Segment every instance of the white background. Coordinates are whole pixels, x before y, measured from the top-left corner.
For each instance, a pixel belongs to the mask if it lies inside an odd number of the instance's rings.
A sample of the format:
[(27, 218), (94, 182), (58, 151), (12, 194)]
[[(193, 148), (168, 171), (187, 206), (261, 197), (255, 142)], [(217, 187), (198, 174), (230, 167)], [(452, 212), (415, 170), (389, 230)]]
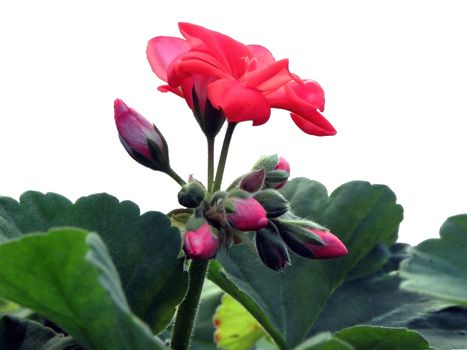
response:
[(16, 197), (28, 189), (58, 192), (74, 200), (83, 195), (104, 191), (139, 204), (142, 210), (168, 210), (176, 206), (177, 185), (165, 176), (140, 166), (127, 155), (118, 140), (113, 118), (113, 100), (119, 97), (160, 127), (169, 143), (173, 167), (185, 178), (192, 173), (199, 179), (205, 179), (205, 146), (203, 136), (184, 101), (173, 95), (159, 93), (155, 87), (161, 83), (152, 72), (145, 58), (146, 43), (150, 38), (160, 35), (178, 36), (177, 21), (188, 21), (225, 33), (242, 42), (262, 44), (270, 49), (277, 58), (289, 58), (291, 70), (302, 77), (317, 80), (326, 90), (326, 116), (339, 131), (335, 137), (319, 138), (303, 134), (284, 111), (274, 110), (270, 122), (256, 128), (244, 123), (237, 127), (229, 157), (226, 182), (247, 171), (261, 154), (280, 153), (291, 162), (293, 176), (305, 176), (322, 182), (331, 191), (344, 182), (357, 179), (390, 185), (405, 209), (405, 220), (401, 226), (400, 239), (411, 244), (438, 235), (438, 228), (448, 216), (467, 212), (465, 119), (467, 115), (467, 14), (462, 1), (219, 1), (17, 1), (0, 2), (0, 194)]

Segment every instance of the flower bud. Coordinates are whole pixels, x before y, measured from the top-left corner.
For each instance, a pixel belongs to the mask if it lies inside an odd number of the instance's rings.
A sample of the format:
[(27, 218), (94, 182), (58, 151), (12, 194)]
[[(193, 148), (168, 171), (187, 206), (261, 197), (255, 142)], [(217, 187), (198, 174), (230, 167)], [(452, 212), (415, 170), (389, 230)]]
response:
[[(280, 170), (285, 171), (288, 175), (287, 177), (291, 176), (290, 175), (290, 165), (288, 161), (284, 158), (280, 156), (279, 157), (279, 161), (276, 167), (275, 166), (275, 170)], [(275, 185), (275, 189), (279, 189), (283, 187), (287, 182), (287, 179), (283, 181), (276, 186)]]
[(199, 260), (206, 260), (212, 258), (216, 253), (218, 249), (219, 245), (218, 239), (212, 232), (213, 228), (207, 223), (205, 223), (198, 228), (198, 229), (190, 231), (185, 232), (184, 237), (184, 250), (187, 257), (192, 259)]
[(310, 231), (319, 236), (323, 241), (325, 245), (323, 246), (319, 246), (312, 244), (305, 244), (306, 248), (313, 254), (313, 258), (318, 259), (326, 259), (338, 257), (348, 254), (348, 250), (346, 247), (335, 235), (328, 231), (322, 231), (314, 229), (310, 229)]
[(266, 211), (268, 218), (274, 218), (280, 216), (286, 213), (290, 208), (288, 201), (278, 192), (274, 190), (270, 189), (268, 190), (264, 190), (259, 192), (254, 195), (254, 198), (263, 206)]
[(196, 91), (195, 87), (193, 87), (192, 97), (193, 99), (193, 113), (204, 134), (209, 138), (214, 138), (218, 133), (222, 127), (225, 121), (225, 116), (221, 109), (215, 109), (207, 98), (200, 100)]
[(258, 170), (263, 169), (267, 172), (275, 169), (279, 163), (279, 158), (277, 154), (273, 154), (275, 155), (269, 155), (263, 156), (257, 161), (253, 167), (254, 170)]
[(230, 224), (236, 229), (242, 231), (253, 231), (258, 230), (266, 226), (268, 222), (265, 209), (261, 205), (258, 201), (251, 197), (245, 198), (234, 197), (229, 199), (233, 204), (235, 212), (227, 215)]
[(348, 253), (347, 249), (343, 243), (334, 235), (325, 228), (318, 224), (310, 220), (281, 218), (273, 221), (286, 245), (295, 253), (303, 257), (310, 258), (323, 259), (336, 257), (344, 255)]
[(195, 208), (199, 206), (204, 199), (206, 195), (206, 190), (202, 183), (191, 177), (190, 178), (189, 182), (182, 186), (182, 187), (178, 194), (178, 200), (181, 205), (190, 208)]
[(129, 107), (120, 99), (116, 99), (114, 105), (115, 121), (119, 135), (120, 140), (122, 144), (131, 157), (141, 164), (154, 170), (166, 172), (170, 169), (168, 151), (168, 146), (163, 136), (155, 126), (133, 109)]
[(264, 169), (258, 169), (260, 170), (255, 170), (243, 176), (240, 182), (239, 187), (241, 189), (248, 192), (252, 193), (258, 191), (262, 189), (264, 185), (266, 173), (265, 173)]
[(257, 231), (255, 239), (257, 252), (262, 262), (268, 267), (274, 270), (279, 271), (286, 267), (290, 263), (290, 259), (286, 248), (284, 244), (275, 230), (271, 227), (267, 227)]
[(263, 156), (257, 161), (253, 167), (253, 170), (258, 170), (262, 169), (266, 172), (264, 187), (269, 188), (273, 188), (278, 189), (284, 186), (287, 180), (290, 175), (290, 165), (286, 159), (275, 154), (276, 155), (271, 155)]

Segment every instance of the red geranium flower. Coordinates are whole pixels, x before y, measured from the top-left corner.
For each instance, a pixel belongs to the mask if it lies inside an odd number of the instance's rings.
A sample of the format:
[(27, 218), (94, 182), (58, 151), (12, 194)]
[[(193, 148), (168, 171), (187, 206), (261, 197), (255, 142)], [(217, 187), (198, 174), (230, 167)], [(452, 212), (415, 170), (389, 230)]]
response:
[(291, 112), (292, 119), (300, 129), (309, 134), (321, 136), (333, 135), (337, 132), (333, 127), (320, 113), (324, 108), (324, 93), (320, 85), (313, 81), (303, 80), (289, 72), (287, 59), (276, 61), (270, 52), (265, 47), (258, 45), (245, 45), (223, 34), (190, 23), (179, 23), (179, 29), (185, 39), (163, 36), (153, 38), (148, 43), (147, 56), (152, 69), (157, 76), (169, 84), (158, 87), (163, 92), (170, 91), (184, 98), (191, 109), (200, 109), (202, 113), (210, 106), (223, 112), (223, 116), (230, 122), (252, 121), (254, 125), (261, 125), (269, 119), (271, 108), (285, 109)]

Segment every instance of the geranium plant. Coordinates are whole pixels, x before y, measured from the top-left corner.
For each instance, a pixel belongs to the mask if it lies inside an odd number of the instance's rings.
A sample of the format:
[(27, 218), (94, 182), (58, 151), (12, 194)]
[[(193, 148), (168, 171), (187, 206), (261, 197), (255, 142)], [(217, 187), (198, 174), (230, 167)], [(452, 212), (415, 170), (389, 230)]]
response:
[[(179, 23), (182, 38), (159, 36), (148, 41), (147, 58), (153, 71), (165, 84), (158, 89), (183, 97), (207, 139), (207, 179), (183, 178), (171, 167), (168, 143), (159, 129), (120, 99), (114, 101), (114, 116), (120, 142), (131, 157), (143, 166), (166, 174), (181, 186), (177, 196), (180, 206), (165, 214), (153, 211), (141, 214), (136, 204), (101, 193), (80, 198), (74, 203), (55, 193), (25, 192), (19, 200), (0, 196), (0, 294), (4, 299), (1, 306), (0, 349), (88, 349), (93, 350), (208, 349), (286, 349), (307, 350), (330, 349), (418, 349), (467, 347), (467, 214), (450, 217), (441, 229), (441, 239), (425, 241), (415, 248), (397, 242), (397, 232), (404, 212), (387, 186), (355, 181), (344, 184), (329, 195), (321, 183), (304, 178), (290, 180), (291, 166), (283, 155), (263, 155), (232, 183), (223, 186), (224, 172), (231, 140), (237, 123), (247, 122), (257, 126), (268, 122), (272, 108), (289, 110), (294, 123), (304, 132), (313, 136), (332, 136), (337, 132), (324, 115), (324, 92), (319, 84), (290, 72), (287, 59), (277, 60), (264, 46), (243, 44), (226, 35), (190, 23)], [(215, 139), (226, 123), (226, 129), (218, 162), (214, 158)]]

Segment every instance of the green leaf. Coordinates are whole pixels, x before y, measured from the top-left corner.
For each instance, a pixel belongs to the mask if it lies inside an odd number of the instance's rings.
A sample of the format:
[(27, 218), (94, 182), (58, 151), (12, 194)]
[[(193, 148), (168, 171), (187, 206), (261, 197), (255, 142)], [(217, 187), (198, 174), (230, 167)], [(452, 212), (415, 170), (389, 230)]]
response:
[(213, 319), (216, 329), (214, 338), (219, 348), (231, 350), (248, 350), (252, 348), (260, 338), (266, 335), (265, 332), (256, 320), (248, 312), (245, 308), (229, 295), (224, 295), (220, 306), (218, 307)]
[(407, 290), (448, 301), (460, 305), (467, 306), (467, 214), (450, 217), (443, 225), (440, 230), (440, 239), (430, 239), (421, 243), (411, 251), (410, 257), (402, 263), (400, 273), (404, 280), (401, 287)]
[(356, 326), (339, 331), (334, 336), (352, 345), (357, 350), (396, 350), (426, 350), (430, 348), (429, 344), (421, 335), (414, 331), (402, 328), (392, 328), (369, 326)]
[(397, 327), (409, 327), (410, 322), (424, 317), (428, 314), (450, 306), (450, 303), (429, 299), (418, 294), (399, 289), (400, 277), (392, 271), (397, 270), (400, 260), (406, 257), (406, 245), (396, 244), (391, 249), (391, 258), (382, 270), (370, 276), (347, 281), (337, 289), (330, 299), (310, 331), (310, 336), (318, 332), (333, 331), (359, 324), (375, 325)]
[(178, 229), (171, 227), (170, 222), (164, 214), (156, 212), (150, 212), (140, 215), (138, 206), (129, 201), (120, 202), (114, 197), (107, 194), (97, 194), (80, 198), (74, 204), (62, 196), (52, 193), (44, 194), (30, 191), (21, 195), (19, 203), (7, 197), (0, 198), (0, 214), (9, 226), (9, 233), (5, 235), (0, 220), (0, 235), (3, 231), (3, 237), (14, 237), (16, 232), (28, 233), (46, 231), (52, 227), (75, 226), (98, 233), (107, 246), (121, 279), (124, 291), (133, 312), (151, 326), (154, 332), (158, 333), (165, 328), (172, 318), (176, 307), (184, 297), (187, 287), (187, 274), (183, 270), (183, 259), (178, 257), (182, 245)]
[(310, 338), (295, 348), (294, 350), (354, 350), (354, 347), (347, 343), (335, 337), (329, 332), (324, 332), (326, 333), (321, 333), (314, 336)]
[(289, 201), (294, 212), (298, 215), (325, 225), (345, 243), (349, 249), (349, 255), (328, 261), (305, 259), (292, 255), (292, 265), (282, 273), (277, 273), (266, 268), (259, 263), (256, 254), (245, 246), (235, 247), (226, 254), (218, 254), (223, 268), (213, 263), (209, 272), (209, 278), (237, 300), (256, 318), (282, 349), (293, 347), (303, 340), (334, 290), (346, 280), (354, 267), (379, 243), (392, 244), (397, 238), (397, 230), (402, 217), (402, 208), (395, 203), (396, 199), (391, 190), (385, 186), (356, 181), (348, 183), (338, 188), (328, 197), (325, 188), (319, 183), (305, 179), (295, 179), (286, 185), (282, 192)]
[(446, 349), (460, 348), (467, 343), (467, 311), (450, 307), (451, 303), (432, 299), (399, 288), (401, 280), (396, 272), (401, 260), (407, 257), (407, 245), (397, 244), (391, 247), (391, 256), (384, 269), (370, 276), (346, 282), (335, 291), (309, 333), (310, 336), (318, 332), (333, 331), (361, 324), (395, 327), (407, 327), (421, 333), (435, 348)]
[(62, 327), (84, 347), (93, 350), (110, 349), (121, 350), (131, 350), (167, 349), (154, 339), (149, 329), (131, 313), (121, 287), (119, 277), (106, 248), (98, 235), (74, 228), (64, 228), (50, 231), (44, 234), (33, 234), (0, 245), (0, 295), (8, 299), (35, 310)]
[[(208, 274), (208, 278), (243, 305), (256, 319), (274, 340), (280, 349), (287, 349), (286, 340), (278, 329), (273, 323), (267, 312), (257, 304), (254, 296), (249, 294), (237, 286), (241, 283), (238, 283), (233, 282), (229, 274), (227, 274), (220, 263), (216, 260), (212, 260), (209, 267)], [(255, 265), (259, 263), (254, 260)]]
[(78, 346), (74, 340), (71, 337), (56, 333), (51, 329), (43, 326), (39, 323), (14, 317), (5, 316), (0, 319), (0, 349), (5, 350), (69, 350), (73, 349), (78, 350)]
[(408, 327), (415, 329), (423, 335), (430, 343), (435, 348), (441, 350), (461, 349), (466, 347), (467, 343), (467, 310), (457, 307), (451, 307), (435, 312), (433, 312), (410, 322)]

